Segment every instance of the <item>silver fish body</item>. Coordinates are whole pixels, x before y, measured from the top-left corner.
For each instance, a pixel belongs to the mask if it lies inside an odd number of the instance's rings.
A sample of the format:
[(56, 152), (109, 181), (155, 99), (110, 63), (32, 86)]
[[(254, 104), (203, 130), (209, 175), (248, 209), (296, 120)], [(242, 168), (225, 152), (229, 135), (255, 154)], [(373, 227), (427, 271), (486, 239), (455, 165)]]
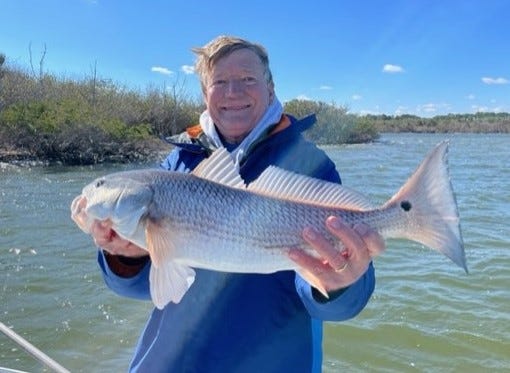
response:
[(89, 233), (93, 220), (110, 220), (113, 228), (119, 235), (146, 249), (151, 257), (151, 292), (154, 303), (161, 309), (170, 301), (178, 303), (194, 280), (193, 267), (229, 272), (270, 273), (281, 270), (300, 270), (285, 254), (290, 247), (298, 247), (314, 253), (301, 237), (304, 227), (312, 226), (341, 248), (341, 242), (332, 238), (325, 228), (325, 220), (333, 214), (350, 223), (364, 222), (387, 238), (405, 238), (419, 242), (443, 253), (467, 271), (456, 203), (449, 178), (447, 163), (447, 143), (441, 143), (431, 152), (401, 189), (383, 206), (375, 208), (360, 194), (339, 185), (270, 167), (254, 182), (246, 186), (240, 177), (226, 150), (218, 150), (189, 174), (156, 170), (144, 170), (115, 173), (96, 180), (84, 188), (81, 195), (76, 197), (71, 207), (72, 217), (82, 230)]

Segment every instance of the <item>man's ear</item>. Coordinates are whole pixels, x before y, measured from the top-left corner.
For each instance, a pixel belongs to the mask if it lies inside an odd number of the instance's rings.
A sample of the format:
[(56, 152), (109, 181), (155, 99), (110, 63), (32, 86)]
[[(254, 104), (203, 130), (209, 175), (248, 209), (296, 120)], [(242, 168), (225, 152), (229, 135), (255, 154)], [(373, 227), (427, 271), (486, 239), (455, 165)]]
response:
[(274, 100), (275, 94), (274, 87), (274, 83), (272, 82), (268, 84), (269, 94), (269, 105)]

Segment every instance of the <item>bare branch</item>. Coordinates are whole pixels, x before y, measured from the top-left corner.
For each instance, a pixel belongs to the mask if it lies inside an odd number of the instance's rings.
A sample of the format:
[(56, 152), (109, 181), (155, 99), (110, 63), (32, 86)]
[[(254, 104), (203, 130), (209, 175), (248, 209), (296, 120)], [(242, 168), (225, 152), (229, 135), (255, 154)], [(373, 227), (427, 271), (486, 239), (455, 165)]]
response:
[(97, 79), (97, 60), (95, 60), (92, 69), (92, 104), (95, 109), (96, 106), (96, 99)]
[(43, 77), (43, 69), (44, 61), (47, 50), (46, 43), (44, 43), (44, 49), (41, 56), (39, 63), (39, 79), (41, 80)]
[(32, 47), (31, 49), (32, 44), (33, 43), (29, 42), (28, 51), (29, 49), (29, 61), (32, 73), (33, 78), (34, 77), (36, 76), (33, 64), (32, 53)]

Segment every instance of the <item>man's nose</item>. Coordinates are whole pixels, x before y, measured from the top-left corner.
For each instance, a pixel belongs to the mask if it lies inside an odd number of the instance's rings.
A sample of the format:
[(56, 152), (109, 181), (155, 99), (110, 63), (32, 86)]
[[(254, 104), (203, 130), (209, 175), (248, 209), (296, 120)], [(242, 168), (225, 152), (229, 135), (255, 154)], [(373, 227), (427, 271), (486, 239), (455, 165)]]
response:
[(227, 92), (230, 94), (235, 94), (241, 92), (243, 89), (243, 84), (241, 80), (237, 79), (232, 79), (228, 81), (227, 86)]

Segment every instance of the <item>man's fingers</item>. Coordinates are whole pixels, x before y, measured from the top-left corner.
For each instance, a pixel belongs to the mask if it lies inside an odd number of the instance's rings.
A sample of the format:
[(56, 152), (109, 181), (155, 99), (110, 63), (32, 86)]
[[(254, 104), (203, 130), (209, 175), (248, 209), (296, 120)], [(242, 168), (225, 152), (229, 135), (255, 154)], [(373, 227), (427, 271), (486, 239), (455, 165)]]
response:
[(289, 257), (301, 267), (309, 269), (311, 271), (322, 265), (322, 262), (315, 258), (311, 256), (302, 250), (292, 248), (294, 249), (289, 249), (288, 253)]
[(358, 250), (366, 248), (366, 244), (357, 231), (356, 231), (350, 226), (345, 223), (340, 219), (336, 217), (330, 217), (326, 220), (326, 224), (331, 233), (335, 235), (343, 244), (348, 255), (352, 254), (352, 249), (355, 248)]
[(303, 234), (304, 239), (311, 245), (314, 247), (314, 248), (324, 260), (323, 264), (329, 264), (330, 267), (339, 272), (346, 268), (347, 261), (348, 255), (346, 251), (339, 251), (339, 249), (329, 241), (322, 235), (317, 233), (313, 228), (309, 227), (304, 229)]
[(384, 240), (381, 235), (367, 225), (363, 223), (358, 223), (360, 224), (355, 224), (353, 228), (359, 235), (363, 240), (369, 252), (370, 257), (375, 257), (381, 254), (385, 249), (385, 244)]

